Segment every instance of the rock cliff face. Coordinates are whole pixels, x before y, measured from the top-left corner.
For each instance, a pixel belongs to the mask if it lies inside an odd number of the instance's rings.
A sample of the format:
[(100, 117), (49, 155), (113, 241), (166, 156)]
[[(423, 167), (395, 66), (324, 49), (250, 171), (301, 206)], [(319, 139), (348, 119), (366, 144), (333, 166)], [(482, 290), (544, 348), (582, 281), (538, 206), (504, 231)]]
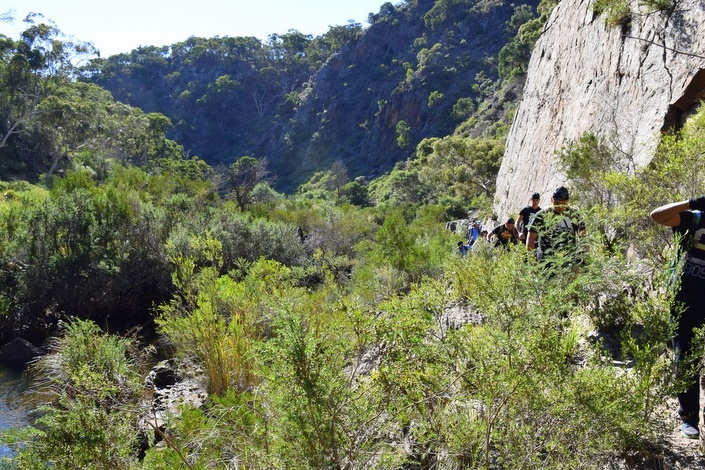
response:
[(506, 152), (498, 175), (494, 209), (501, 219), (520, 210), (534, 191), (543, 195), (542, 206), (548, 206), (551, 189), (566, 182), (558, 167), (555, 152), (568, 142), (588, 132), (604, 136), (614, 149), (632, 155), (637, 166), (646, 165), (651, 159), (661, 131), (679, 126), (705, 95), (705, 3), (701, 0), (678, 0), (673, 12), (650, 12), (632, 0), (632, 21), (624, 27), (605, 25), (605, 16), (593, 14), (593, 0), (563, 0), (556, 7), (532, 53), (523, 97), (508, 137)]

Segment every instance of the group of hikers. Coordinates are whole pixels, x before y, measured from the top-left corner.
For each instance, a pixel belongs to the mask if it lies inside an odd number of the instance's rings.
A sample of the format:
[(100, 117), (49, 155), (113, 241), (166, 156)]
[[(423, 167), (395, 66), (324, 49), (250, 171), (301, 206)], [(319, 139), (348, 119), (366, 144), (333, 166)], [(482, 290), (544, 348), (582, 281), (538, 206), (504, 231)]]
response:
[(520, 243), (524, 244), (529, 251), (535, 252), (537, 259), (546, 259), (558, 250), (575, 249), (578, 236), (585, 232), (585, 224), (578, 210), (569, 205), (570, 196), (567, 188), (560, 186), (551, 195), (551, 205), (545, 209), (540, 208), (541, 197), (539, 193), (533, 193), (527, 206), (520, 210), (517, 220), (512, 217), (508, 218), (505, 223), (497, 225), (491, 231), (483, 230), (481, 222), (477, 219), (472, 219), (467, 232), (467, 241), (458, 241), (458, 250), (461, 256), (465, 256), (478, 241), (486, 241), (499, 247)]
[[(672, 313), (676, 321), (675, 333), (669, 346), (674, 350), (678, 364), (694, 352), (696, 331), (705, 326), (705, 216), (705, 195), (667, 204), (655, 208), (649, 215), (654, 222), (671, 228), (679, 244), (679, 254), (685, 259), (679, 274), (680, 282)], [(484, 240), (500, 247), (523, 242), (527, 250), (536, 254), (536, 258), (550, 263), (551, 258), (559, 252), (566, 254), (574, 261), (580, 262), (579, 236), (585, 232), (586, 227), (578, 209), (569, 205), (569, 190), (562, 186), (552, 192), (550, 206), (544, 209), (540, 207), (541, 196), (536, 192), (531, 196), (530, 203), (519, 212), (518, 223), (511, 217), (490, 231), (483, 230), (479, 220), (472, 220), (468, 232), (468, 241), (458, 243), (461, 255), (465, 256), (479, 240)], [(700, 407), (700, 369), (678, 367), (678, 375), (686, 382), (686, 389), (678, 394), (678, 414), (681, 421), (680, 432), (683, 437), (690, 439), (699, 439), (699, 423), (702, 411)]]

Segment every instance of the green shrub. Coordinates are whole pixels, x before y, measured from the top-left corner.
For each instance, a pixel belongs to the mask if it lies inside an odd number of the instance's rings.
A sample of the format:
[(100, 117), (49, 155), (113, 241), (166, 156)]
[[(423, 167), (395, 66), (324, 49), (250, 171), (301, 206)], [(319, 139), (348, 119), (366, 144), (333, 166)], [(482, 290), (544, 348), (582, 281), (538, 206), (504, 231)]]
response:
[[(257, 324), (260, 320), (257, 301), (253, 302), (251, 297), (255, 292), (246, 288), (246, 282), (238, 283), (228, 276), (219, 276), (222, 265), (221, 245), (216, 239), (207, 237), (191, 239), (188, 253), (179, 252), (179, 247), (172, 247), (172, 259), (174, 266), (173, 280), (177, 288), (176, 296), (172, 301), (160, 306), (157, 324), (161, 330), (175, 346), (179, 353), (195, 357), (203, 367), (208, 380), (209, 393), (223, 396), (230, 387), (243, 390), (252, 385), (254, 380), (249, 350), (259, 334)], [(252, 268), (253, 273), (263, 274), (265, 270)], [(262, 266), (268, 262), (262, 261), (254, 266)], [(266, 282), (269, 278), (263, 277), (260, 282)], [(279, 268), (272, 268), (276, 273)]]
[(137, 432), (134, 426), (136, 414), (124, 411), (113, 412), (105, 408), (95, 407), (93, 402), (80, 397), (75, 399), (61, 399), (56, 407), (39, 409), (44, 414), (36, 421), (36, 426), (29, 435), (29, 440), (17, 449), (16, 461), (18, 468), (37, 469), (50, 467), (64, 470), (103, 468), (126, 469), (135, 468), (138, 461), (134, 452)]
[(274, 319), (274, 337), (264, 344), (262, 360), (267, 366), (265, 386), (272, 417), (272, 456), (277, 456), (278, 465), (287, 468), (341, 468), (346, 462), (358, 468), (367, 468), (372, 455), (369, 451), (373, 443), (365, 439), (369, 434), (376, 434), (375, 426), (378, 404), (366, 381), (355, 376), (354, 364), (360, 345), (354, 339), (344, 317), (327, 305), (321, 295), (314, 295), (308, 298), (289, 296), (277, 302), (278, 312)]
[[(483, 317), (482, 324), (468, 326), (460, 332), (459, 354), (464, 360), (458, 372), (464, 385), (459, 400), (474, 404), (466, 425), (476, 428), (474, 435), (483, 436), (483, 441), (470, 448), (465, 458), (473, 462), (472, 466), (487, 468), (497, 461), (513, 468), (524, 465), (534, 468), (575, 468), (608, 458), (615, 452), (639, 447), (646, 441), (656, 441), (668, 430), (661, 426), (656, 410), (674, 389), (664, 378), (670, 376), (668, 359), (662, 353), (673, 331), (670, 307), (673, 294), (664, 278), (650, 280), (646, 272), (622, 262), (621, 271), (603, 270), (609, 261), (596, 252), (585, 267), (565, 272), (546, 272), (541, 264), (525, 260), (523, 250), (506, 250), (502, 252), (476, 253), (458, 262), (455, 285), (457, 294)], [(595, 296), (615, 284), (633, 295), (623, 297), (611, 313), (620, 319), (616, 327), (622, 340), (620, 358), (635, 365), (631, 369), (613, 364), (599, 342), (592, 345), (586, 340), (591, 331), (591, 321), (602, 321)], [(631, 335), (635, 324), (641, 328), (638, 336)]]
[[(606, 13), (606, 24), (613, 26), (627, 24), (631, 19), (632, 14), (629, 1), (625, 0), (596, 0), (593, 6), (593, 10), (598, 14)], [(673, 8), (675, 4), (674, 0), (640, 0), (638, 4), (647, 6), (650, 11), (667, 11)]]
[(34, 389), (45, 395), (50, 391), (51, 404), (40, 407), (37, 422), (23, 432), (24, 439), (17, 442), (16, 459), (19, 468), (44, 468), (48, 465), (56, 469), (95, 468), (133, 468), (136, 462), (135, 447), (137, 443), (137, 405), (141, 392), (141, 381), (138, 372), (139, 361), (144, 357), (133, 348), (130, 341), (105, 334), (92, 322), (77, 320), (66, 325), (66, 330), (53, 346), (51, 353), (41, 358), (32, 368), (32, 374), (37, 380)]
[(593, 6), (593, 10), (598, 14), (606, 14), (605, 23), (611, 26), (616, 26), (626, 24), (630, 22), (632, 13), (631, 12), (630, 5), (628, 0), (596, 0)]
[(240, 212), (234, 204), (228, 203), (220, 207), (202, 213), (189, 220), (185, 220), (172, 237), (172, 243), (182, 243), (190, 238), (195, 234), (200, 234), (206, 231), (220, 242), (222, 247), (223, 267), (225, 271), (231, 270), (238, 258), (254, 262), (261, 257), (275, 260), (287, 265), (296, 265), (304, 263), (304, 247), (299, 240), (296, 227), (279, 221), (253, 217), (249, 214)]

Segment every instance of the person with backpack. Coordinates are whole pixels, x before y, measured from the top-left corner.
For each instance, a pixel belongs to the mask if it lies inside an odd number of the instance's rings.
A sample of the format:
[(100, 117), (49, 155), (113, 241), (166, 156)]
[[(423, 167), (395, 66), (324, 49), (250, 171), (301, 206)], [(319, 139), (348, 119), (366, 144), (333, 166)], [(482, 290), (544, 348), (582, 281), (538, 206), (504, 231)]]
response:
[(579, 236), (585, 233), (586, 227), (582, 217), (578, 209), (569, 205), (569, 190), (562, 186), (554, 190), (551, 200), (552, 205), (537, 212), (531, 220), (527, 228), (526, 246), (527, 250), (532, 251), (536, 250), (536, 259), (542, 260), (548, 265), (582, 264), (583, 260), (578, 241)]
[[(680, 362), (691, 353), (694, 330), (705, 325), (705, 218), (702, 213), (705, 209), (705, 195), (691, 199), (662, 205), (651, 212), (650, 216), (654, 222), (671, 228), (678, 237), (680, 253), (685, 257), (680, 277), (680, 286), (675, 298), (677, 304), (673, 308), (672, 313), (677, 320), (675, 335), (670, 344), (676, 353), (676, 361)], [(699, 369), (685, 377), (682, 368), (678, 368), (678, 374), (688, 382), (688, 388), (677, 396), (679, 404), (678, 411), (681, 421), (680, 433), (684, 438), (695, 439), (699, 438), (700, 403)]]

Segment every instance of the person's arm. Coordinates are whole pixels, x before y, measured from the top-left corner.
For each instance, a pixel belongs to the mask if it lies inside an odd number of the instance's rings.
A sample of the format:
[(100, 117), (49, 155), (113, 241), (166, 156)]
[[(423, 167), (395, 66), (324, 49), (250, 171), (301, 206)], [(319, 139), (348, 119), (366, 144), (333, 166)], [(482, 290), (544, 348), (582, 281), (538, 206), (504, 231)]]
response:
[(519, 221), (514, 228), (515, 228), (517, 232), (517, 236), (522, 242), (526, 240), (526, 236), (524, 234), (524, 216), (523, 218), (521, 214), (519, 214)]
[(535, 249), (535, 246), (538, 234), (537, 232), (529, 230), (527, 234), (526, 241), (526, 247), (528, 251), (531, 251)]
[(497, 227), (487, 234), (486, 239), (489, 242), (494, 242), (498, 236), (499, 232), (499, 226)]
[(650, 215), (653, 221), (661, 225), (672, 227), (677, 227), (680, 223), (680, 213), (687, 210), (695, 208), (691, 205), (691, 201), (693, 201), (695, 206), (699, 206), (697, 200), (702, 198), (697, 198), (696, 200), (686, 200), (663, 205), (653, 210)]
[(523, 235), (524, 225), (524, 215), (525, 209), (522, 209), (519, 214), (515, 228), (517, 231), (519, 235)]

